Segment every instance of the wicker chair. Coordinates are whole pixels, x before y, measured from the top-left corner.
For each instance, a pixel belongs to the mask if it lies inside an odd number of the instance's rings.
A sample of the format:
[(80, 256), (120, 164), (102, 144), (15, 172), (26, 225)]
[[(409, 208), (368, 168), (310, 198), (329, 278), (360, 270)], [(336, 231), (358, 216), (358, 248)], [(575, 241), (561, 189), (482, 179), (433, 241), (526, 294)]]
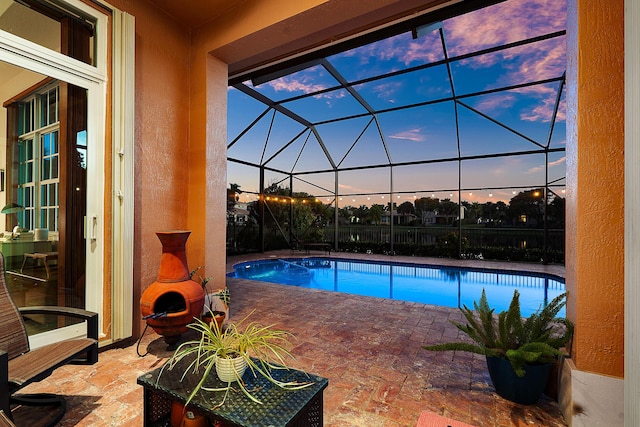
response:
[(15, 427), (15, 425), (9, 417), (5, 414), (3, 410), (0, 410), (0, 426), (3, 427)]
[[(62, 417), (66, 408), (64, 397), (48, 394), (22, 395), (14, 393), (31, 383), (39, 381), (47, 377), (57, 368), (69, 363), (94, 364), (98, 359), (98, 314), (79, 309), (64, 307), (31, 307), (17, 308), (8, 291), (4, 267), (4, 257), (0, 253), (0, 409), (11, 419), (11, 404), (32, 405), (57, 405), (58, 411), (49, 425), (57, 423)], [(23, 316), (30, 314), (47, 314), (81, 319), (86, 321), (87, 337), (65, 340), (30, 350)]]

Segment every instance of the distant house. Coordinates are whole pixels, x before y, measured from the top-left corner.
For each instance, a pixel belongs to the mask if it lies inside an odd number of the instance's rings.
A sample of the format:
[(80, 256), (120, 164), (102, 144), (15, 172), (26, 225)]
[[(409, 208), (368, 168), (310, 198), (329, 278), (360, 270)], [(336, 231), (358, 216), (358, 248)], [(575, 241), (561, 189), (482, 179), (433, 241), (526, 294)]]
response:
[(249, 218), (249, 211), (247, 207), (247, 203), (242, 202), (238, 202), (234, 204), (234, 208), (227, 212), (227, 220), (229, 223), (244, 224), (248, 222)]
[(422, 212), (422, 216), (421, 221), (423, 225), (444, 225), (451, 224), (455, 221), (459, 219), (459, 216), (455, 214), (441, 214), (437, 210)]
[[(397, 225), (409, 225), (419, 217), (413, 214), (404, 213), (400, 214), (395, 211), (393, 212), (394, 224)], [(385, 212), (382, 214), (381, 223), (384, 224), (389, 224), (390, 220), (391, 212)]]

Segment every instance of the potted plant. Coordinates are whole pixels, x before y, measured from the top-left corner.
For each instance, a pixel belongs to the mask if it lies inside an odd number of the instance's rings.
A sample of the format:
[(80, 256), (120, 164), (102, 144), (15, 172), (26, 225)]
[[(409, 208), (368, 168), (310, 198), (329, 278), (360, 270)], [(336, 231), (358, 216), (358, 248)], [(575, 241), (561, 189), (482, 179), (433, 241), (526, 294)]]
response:
[(484, 289), (478, 303), (474, 301), (474, 310), (469, 309), (465, 304), (461, 310), (466, 320), (466, 324), (451, 321), (455, 326), (472, 339), (474, 343), (460, 342), (423, 346), (425, 350), (440, 351), (454, 350), (471, 352), (486, 356), (489, 373), (497, 394), (509, 400), (524, 404), (532, 404), (538, 400), (545, 388), (552, 362), (565, 354), (562, 350), (571, 339), (573, 332), (573, 324), (568, 319), (556, 317), (566, 303), (566, 293), (559, 295), (543, 308), (525, 319), (521, 317), (519, 291), (515, 290), (508, 310), (494, 315), (495, 310), (489, 307)]
[[(207, 323), (199, 319), (187, 326), (200, 334), (200, 339), (186, 342), (179, 346), (163, 368), (172, 369), (183, 359), (188, 356), (193, 359), (185, 369), (184, 374), (191, 370), (195, 373), (202, 371), (201, 379), (191, 392), (185, 405), (185, 407), (200, 390), (211, 391), (225, 391), (224, 399), (216, 406), (221, 406), (233, 384), (237, 384), (244, 394), (256, 403), (261, 403), (244, 385), (242, 378), (246, 368), (254, 376), (261, 375), (270, 382), (284, 389), (294, 390), (310, 386), (312, 382), (283, 382), (276, 379), (272, 374), (276, 370), (287, 369), (286, 359), (293, 359), (293, 355), (288, 349), (291, 345), (290, 339), (294, 337), (289, 332), (277, 329), (272, 325), (265, 326), (253, 321), (248, 321), (251, 314), (236, 323), (232, 323), (223, 329), (215, 322)], [(219, 379), (227, 385), (216, 389), (204, 386), (207, 377), (213, 374), (214, 365)]]
[(207, 323), (211, 323), (214, 319), (220, 328), (221, 328), (226, 317), (230, 301), (230, 293), (227, 287), (217, 290), (217, 292), (211, 292), (207, 287), (212, 277), (204, 277), (199, 272), (204, 266), (200, 266), (190, 272), (190, 278), (200, 283), (205, 292), (205, 303), (203, 307), (203, 311), (200, 318)]

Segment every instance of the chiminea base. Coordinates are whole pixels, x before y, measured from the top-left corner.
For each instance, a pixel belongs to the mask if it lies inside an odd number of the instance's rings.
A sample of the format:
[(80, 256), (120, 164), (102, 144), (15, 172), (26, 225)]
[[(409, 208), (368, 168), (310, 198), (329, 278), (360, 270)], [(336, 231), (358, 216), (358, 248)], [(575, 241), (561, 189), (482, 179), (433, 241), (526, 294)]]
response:
[(167, 350), (175, 350), (176, 347), (181, 338), (181, 334), (173, 336), (164, 336), (164, 340), (167, 345)]

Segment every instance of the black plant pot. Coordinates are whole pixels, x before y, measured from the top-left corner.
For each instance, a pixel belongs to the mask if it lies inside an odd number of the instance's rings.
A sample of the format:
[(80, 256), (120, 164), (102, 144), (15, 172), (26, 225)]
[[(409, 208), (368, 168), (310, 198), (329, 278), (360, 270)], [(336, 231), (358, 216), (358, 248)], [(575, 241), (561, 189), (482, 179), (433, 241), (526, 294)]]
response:
[(518, 377), (508, 359), (496, 357), (487, 357), (487, 366), (493, 384), (497, 394), (506, 399), (516, 403), (528, 405), (536, 403), (539, 399), (544, 391), (548, 380), (551, 367), (551, 363), (526, 366), (524, 377)]

